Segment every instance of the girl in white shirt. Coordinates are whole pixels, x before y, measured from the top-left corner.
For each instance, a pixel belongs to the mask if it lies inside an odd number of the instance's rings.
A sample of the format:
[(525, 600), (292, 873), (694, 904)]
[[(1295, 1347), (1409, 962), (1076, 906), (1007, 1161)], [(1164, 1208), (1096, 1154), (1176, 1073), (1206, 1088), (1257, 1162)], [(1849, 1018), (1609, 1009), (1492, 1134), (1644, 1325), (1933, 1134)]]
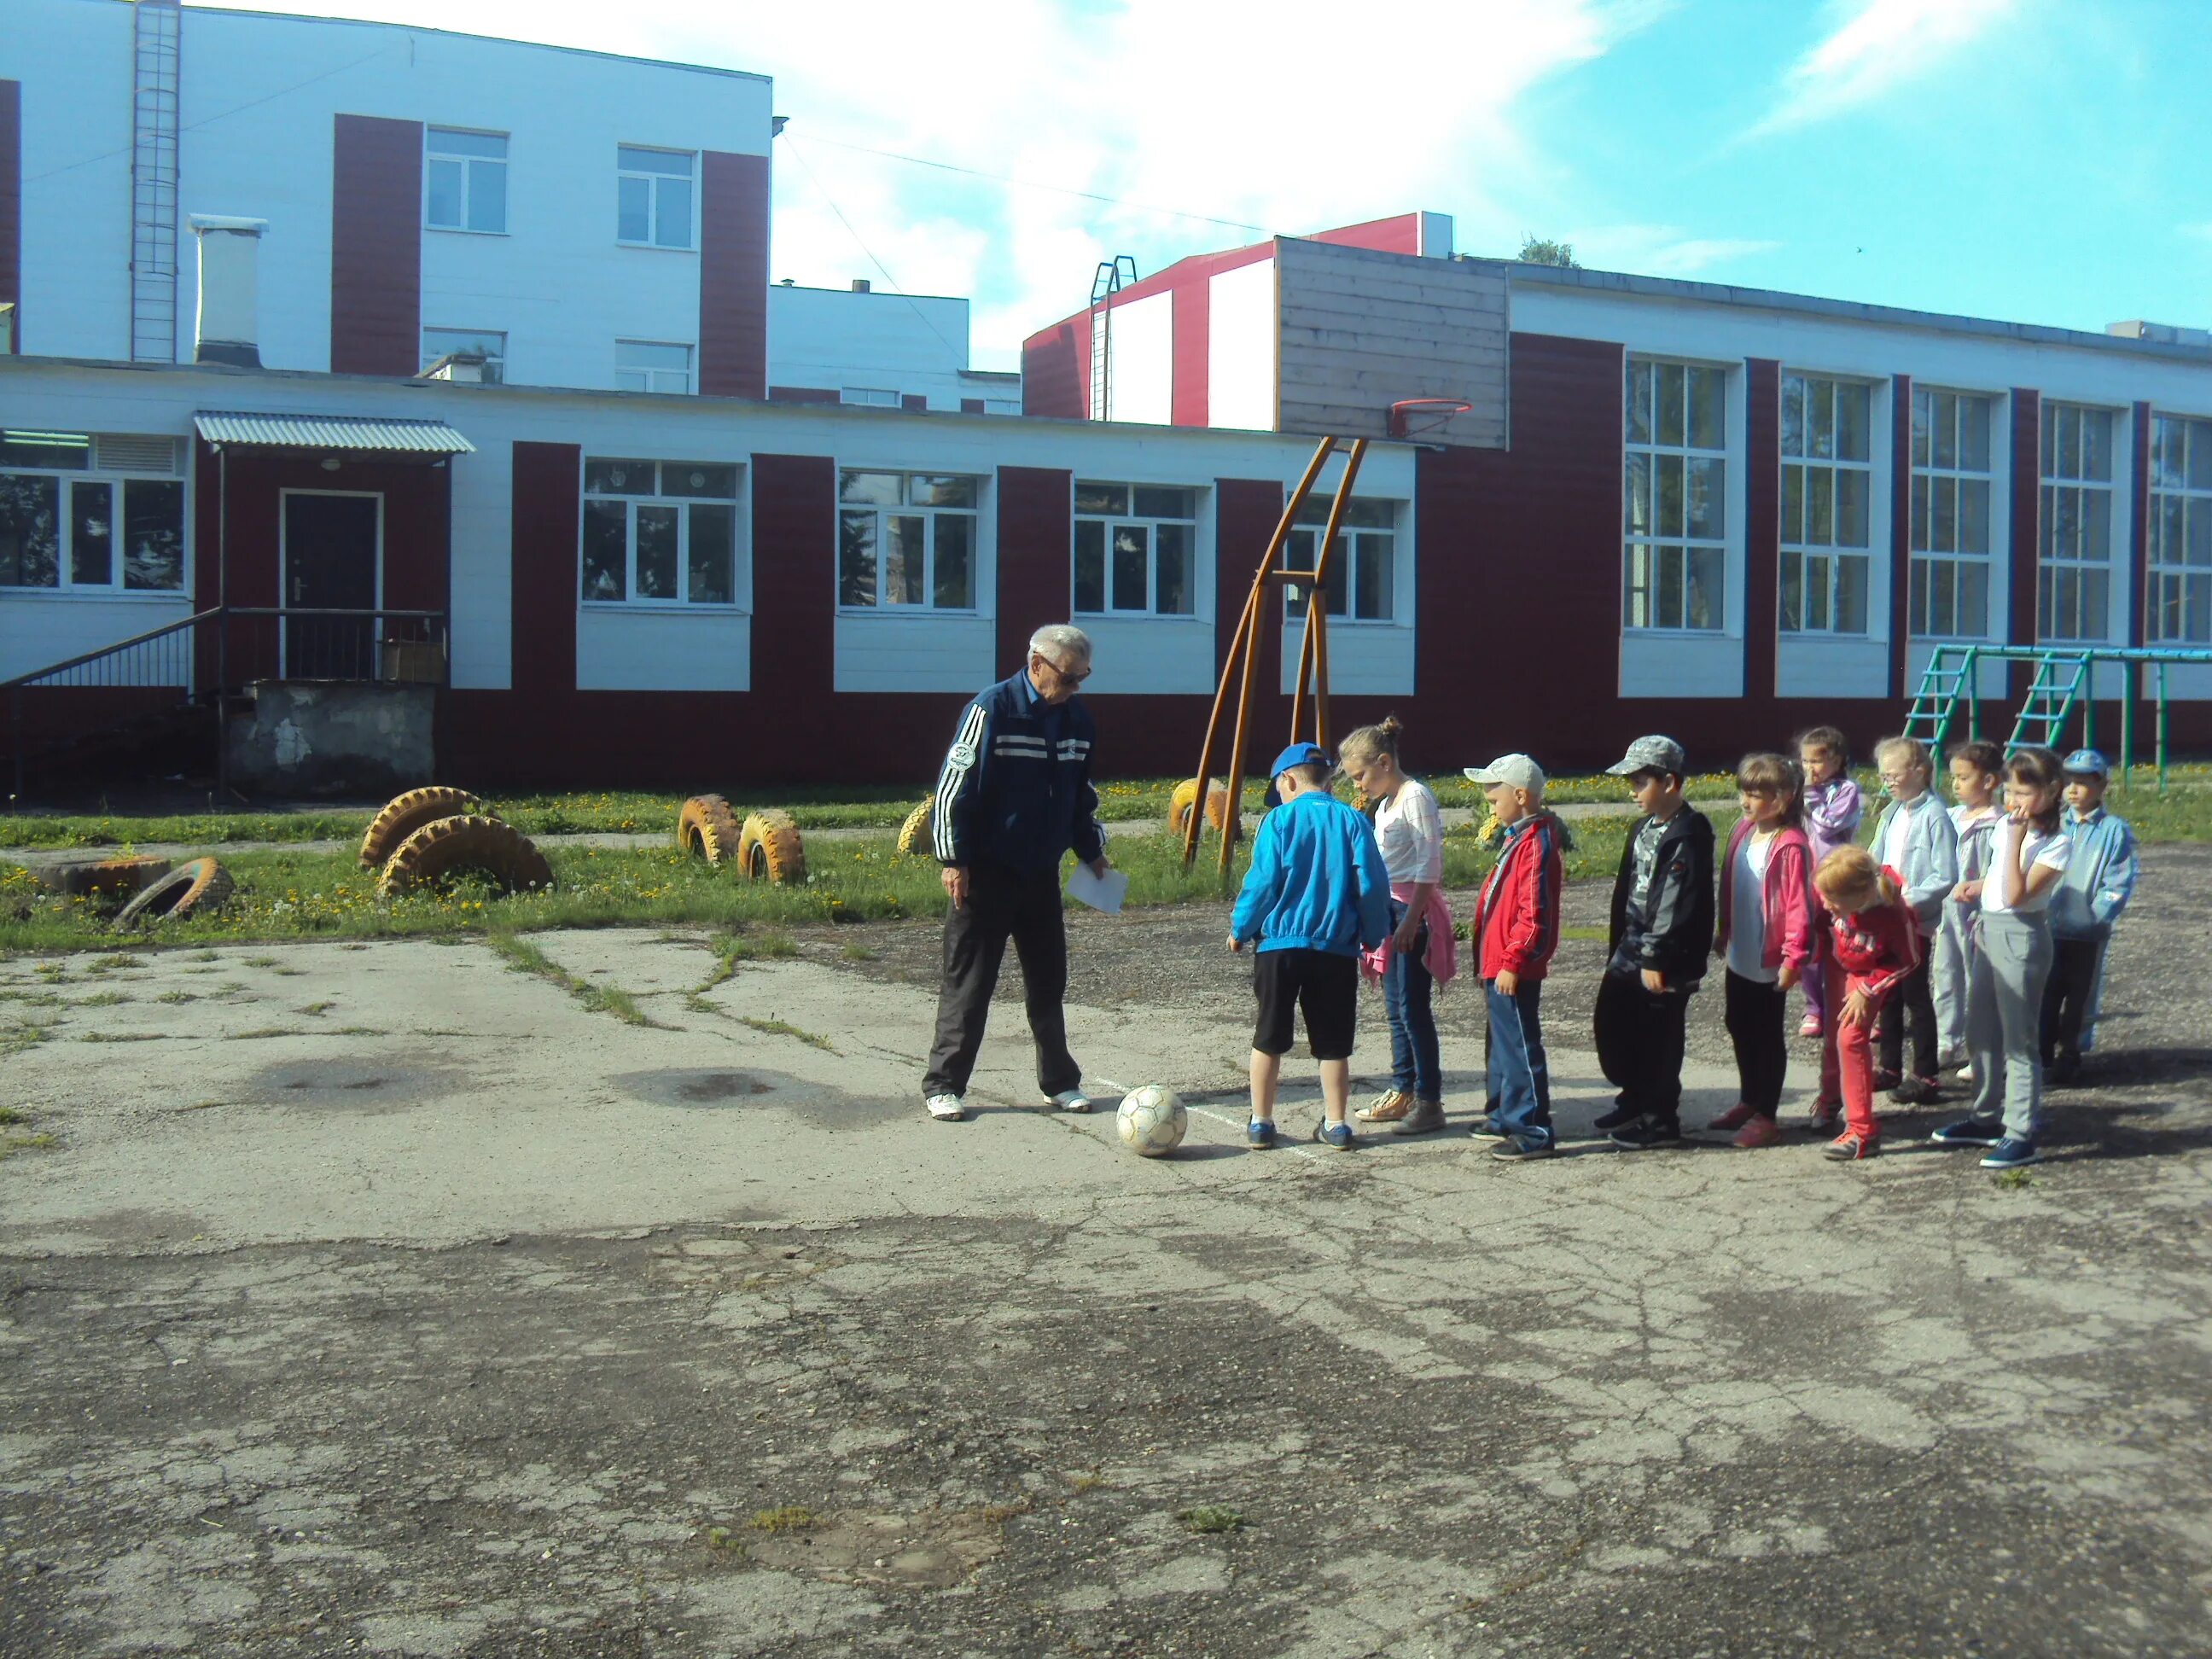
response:
[(1431, 944), (1440, 927), (1443, 941), (1451, 939), (1450, 915), (1442, 898), (1443, 833), (1437, 802), (1425, 783), (1404, 775), (1397, 760), (1401, 724), (1392, 717), (1349, 733), (1340, 744), (1339, 764), (1357, 787), (1377, 805), (1374, 827), (1391, 883), (1393, 923), (1382, 982), (1393, 1051), (1393, 1085), (1357, 1115), (1362, 1122), (1392, 1122), (1395, 1135), (1420, 1135), (1443, 1128), (1440, 1048), (1432, 1002), (1435, 978), (1430, 966)]
[(2046, 748), (2016, 751), (2005, 763), (2004, 817), (1994, 832), (1982, 886), (1968, 994), (1967, 1042), (1976, 1082), (1970, 1115), (1935, 1132), (1938, 1145), (1987, 1148), (1984, 1167), (2008, 1170), (2040, 1161), (2037, 1143), (2043, 1118), (2039, 1034), (2041, 1000), (2054, 954), (2047, 910), (2069, 860), (2071, 845), (2060, 823), (2064, 777), (2058, 757)]

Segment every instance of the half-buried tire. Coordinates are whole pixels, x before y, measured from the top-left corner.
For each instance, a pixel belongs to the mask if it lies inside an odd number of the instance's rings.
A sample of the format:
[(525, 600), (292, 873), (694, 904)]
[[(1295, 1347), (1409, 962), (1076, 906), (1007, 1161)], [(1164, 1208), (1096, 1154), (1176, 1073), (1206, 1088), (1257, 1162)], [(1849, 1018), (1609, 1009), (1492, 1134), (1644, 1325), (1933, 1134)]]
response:
[(806, 863), (800, 831), (790, 815), (780, 811), (766, 811), (748, 815), (743, 823), (738, 847), (738, 866), (751, 880), (767, 880), (778, 884), (801, 884), (806, 880)]
[(113, 925), (118, 931), (130, 931), (143, 926), (170, 922), (213, 912), (228, 902), (234, 891), (233, 878), (214, 858), (202, 858), (190, 861), (139, 891), (118, 914)]
[(70, 860), (50, 865), (40, 872), (41, 880), (51, 888), (67, 896), (112, 897), (137, 895), (172, 871), (173, 864), (169, 859), (136, 855), (100, 860)]
[(429, 786), (410, 790), (393, 799), (377, 814), (365, 833), (359, 860), (364, 868), (379, 868), (386, 865), (401, 843), (417, 829), (439, 819), (465, 815), (483, 815), (480, 799), (465, 790), (446, 786)]
[(925, 800), (907, 817), (899, 831), (896, 842), (896, 851), (902, 855), (912, 855), (933, 851), (933, 837), (934, 799)]
[(678, 845), (688, 854), (704, 856), (710, 865), (718, 866), (735, 858), (741, 836), (741, 825), (725, 798), (718, 794), (705, 794), (685, 800), (680, 811), (677, 834)]
[[(1196, 780), (1185, 780), (1177, 785), (1171, 796), (1169, 817), (1170, 833), (1179, 836), (1186, 833), (1191, 811), (1198, 795)], [(1224, 781), (1210, 780), (1206, 790), (1206, 822), (1218, 831), (1228, 823), (1229, 793)]]
[(416, 829), (397, 847), (380, 877), (380, 893), (387, 898), (434, 886), (462, 873), (482, 873), (509, 893), (550, 890), (554, 878), (548, 860), (530, 839), (501, 820), (479, 814), (445, 817)]

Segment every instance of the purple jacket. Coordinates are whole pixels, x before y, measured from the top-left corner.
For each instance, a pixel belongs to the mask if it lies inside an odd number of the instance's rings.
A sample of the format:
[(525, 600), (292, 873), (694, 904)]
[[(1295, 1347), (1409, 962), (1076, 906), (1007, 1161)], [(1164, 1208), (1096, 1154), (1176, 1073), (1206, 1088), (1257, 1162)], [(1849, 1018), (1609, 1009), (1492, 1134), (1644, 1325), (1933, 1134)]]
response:
[(1853, 843), (1865, 809), (1860, 789), (1848, 776), (1840, 775), (1825, 783), (1808, 785), (1805, 792), (1804, 821), (1814, 870), (1835, 848)]

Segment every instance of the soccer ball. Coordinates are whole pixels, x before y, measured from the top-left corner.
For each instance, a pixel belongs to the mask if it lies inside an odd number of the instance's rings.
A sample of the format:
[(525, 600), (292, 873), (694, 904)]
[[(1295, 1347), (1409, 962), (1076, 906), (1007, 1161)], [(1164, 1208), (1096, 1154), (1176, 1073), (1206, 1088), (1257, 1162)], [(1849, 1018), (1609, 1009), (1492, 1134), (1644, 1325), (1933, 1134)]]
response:
[(1126, 1095), (1117, 1114), (1118, 1132), (1122, 1143), (1142, 1157), (1157, 1158), (1169, 1156), (1185, 1137), (1188, 1121), (1185, 1107), (1173, 1091), (1162, 1085), (1146, 1085)]

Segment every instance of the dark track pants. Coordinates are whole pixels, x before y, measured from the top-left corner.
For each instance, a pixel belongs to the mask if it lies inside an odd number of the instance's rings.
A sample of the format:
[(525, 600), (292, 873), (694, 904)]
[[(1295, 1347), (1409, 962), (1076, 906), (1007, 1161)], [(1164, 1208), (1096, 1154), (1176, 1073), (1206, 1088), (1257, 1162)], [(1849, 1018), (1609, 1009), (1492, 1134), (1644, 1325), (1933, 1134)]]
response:
[(1022, 968), (1028, 1018), (1035, 1042), (1039, 1088), (1047, 1096), (1080, 1086), (1081, 1072), (1067, 1047), (1062, 1004), (1067, 979), (1066, 939), (1060, 870), (1017, 871), (978, 864), (970, 867), (967, 904), (948, 910), (944, 935), (942, 978), (934, 1043), (923, 1085), (923, 1095), (964, 1095), (976, 1060), (1007, 942), (1011, 938)]
[[(1932, 994), (1930, 958), (1925, 955), (1910, 973), (1902, 978), (1885, 999), (1876, 1034), (1879, 1069), (1933, 1081), (1937, 1069), (1937, 1022)], [(1911, 1037), (1911, 1065), (1909, 1073), (1903, 1064), (1908, 1030)]]
[(2046, 1070), (2060, 1055), (2076, 1060), (2083, 1050), (2085, 1018), (2094, 1010), (2106, 940), (2094, 938), (2054, 938), (2052, 966), (2044, 991), (2040, 1012), (2040, 1054)]
[(1776, 1117), (1787, 1073), (1788, 1042), (1785, 1025), (1788, 993), (1777, 983), (1753, 980), (1729, 970), (1726, 973), (1724, 1017), (1739, 1069), (1741, 1102), (1767, 1118)]
[(1678, 1122), (1689, 1000), (1694, 985), (1654, 994), (1644, 989), (1639, 973), (1623, 973), (1609, 967), (1601, 980), (1594, 1012), (1594, 1035), (1601, 1072), (1616, 1086), (1621, 1105), (1669, 1123)]

